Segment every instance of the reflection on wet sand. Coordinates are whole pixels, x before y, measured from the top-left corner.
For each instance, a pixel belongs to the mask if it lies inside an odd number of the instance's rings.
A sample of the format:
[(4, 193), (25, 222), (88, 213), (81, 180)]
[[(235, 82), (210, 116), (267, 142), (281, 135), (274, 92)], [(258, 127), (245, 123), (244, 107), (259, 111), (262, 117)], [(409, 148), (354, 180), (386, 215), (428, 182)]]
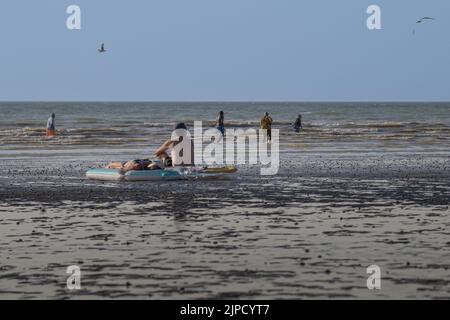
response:
[[(11, 170), (0, 187), (0, 249), (2, 253), (0, 269), (0, 298), (42, 298), (135, 298), (144, 299), (251, 298), (448, 298), (450, 291), (449, 199), (448, 160), (436, 161), (436, 171), (444, 174), (431, 177), (416, 168), (414, 178), (405, 176), (413, 166), (407, 167), (390, 159), (391, 177), (378, 178), (374, 168), (367, 176), (346, 176), (348, 163), (343, 160), (334, 159), (317, 166), (314, 175), (311, 167), (292, 171), (283, 169), (277, 177), (260, 178), (244, 167), (241, 177), (232, 180), (171, 182), (163, 184), (135, 183), (127, 184), (90, 182), (83, 179), (82, 172), (90, 163), (74, 163), (61, 169), (60, 175), (48, 179), (47, 185), (39, 180), (45, 173), (33, 168), (26, 174)], [(382, 269), (382, 291), (369, 291), (366, 286), (366, 268), (374, 263)], [(82, 289), (76, 292), (65, 289), (68, 265), (80, 265), (82, 272)], [(324, 175), (326, 163), (333, 168), (338, 165), (342, 170), (333, 170), (338, 176)], [(366, 159), (351, 166), (355, 174), (370, 162)], [(24, 184), (14, 177), (21, 177), (36, 184)], [(383, 163), (380, 168), (390, 167)]]

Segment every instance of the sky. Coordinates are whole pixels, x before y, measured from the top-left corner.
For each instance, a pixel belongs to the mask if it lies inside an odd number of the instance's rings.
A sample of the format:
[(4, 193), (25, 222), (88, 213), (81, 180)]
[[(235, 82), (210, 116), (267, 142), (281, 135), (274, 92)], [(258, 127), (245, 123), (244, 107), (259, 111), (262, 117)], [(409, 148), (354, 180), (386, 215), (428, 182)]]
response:
[[(205, 0), (69, 0), (2, 0), (0, 6), (0, 101), (450, 101), (450, 1), (446, 0)], [(67, 7), (74, 4), (81, 8), (81, 30), (68, 30), (66, 26)], [(368, 6), (374, 4), (381, 6), (381, 30), (368, 30), (366, 23)], [(423, 16), (433, 16), (437, 21), (428, 21), (418, 26), (416, 34), (412, 34), (415, 20)], [(103, 41), (108, 53), (100, 54), (96, 51)]]

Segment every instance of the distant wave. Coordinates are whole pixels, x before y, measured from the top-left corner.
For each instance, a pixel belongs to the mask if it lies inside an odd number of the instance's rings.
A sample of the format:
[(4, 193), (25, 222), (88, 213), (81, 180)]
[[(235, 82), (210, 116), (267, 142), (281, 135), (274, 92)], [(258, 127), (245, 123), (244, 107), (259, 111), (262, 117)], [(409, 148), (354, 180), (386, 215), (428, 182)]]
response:
[[(68, 146), (72, 148), (79, 146), (96, 148), (100, 146), (110, 146), (125, 147), (134, 146), (141, 147), (160, 144), (169, 136), (174, 124), (170, 121), (135, 121), (116, 119), (111, 123), (102, 118), (95, 122), (93, 118), (84, 118), (84, 122), (75, 123), (73, 127), (57, 126), (57, 136), (53, 139), (46, 139), (45, 130), (41, 123), (33, 120), (27, 121), (20, 121), (14, 124), (10, 123), (6, 126), (0, 125), (0, 149), (34, 148), (59, 147)], [(387, 121), (366, 121), (341, 122), (337, 121), (304, 122), (304, 126), (300, 134), (295, 134), (292, 130), (290, 121), (275, 121), (273, 127), (280, 130), (280, 142), (285, 145), (296, 145), (301, 142), (311, 148), (318, 145), (323, 148), (324, 142), (333, 148), (342, 143), (363, 143), (360, 147), (363, 152), (365, 142), (367, 148), (371, 148), (373, 142), (398, 144), (405, 148), (414, 148), (418, 145), (434, 145), (439, 148), (445, 149), (450, 147), (450, 126), (441, 122)], [(225, 124), (228, 129), (234, 128), (238, 129), (259, 128), (259, 120), (228, 119)], [(215, 121), (203, 121), (203, 130), (214, 126)], [(194, 119), (186, 119), (186, 123), (190, 129), (193, 125)]]

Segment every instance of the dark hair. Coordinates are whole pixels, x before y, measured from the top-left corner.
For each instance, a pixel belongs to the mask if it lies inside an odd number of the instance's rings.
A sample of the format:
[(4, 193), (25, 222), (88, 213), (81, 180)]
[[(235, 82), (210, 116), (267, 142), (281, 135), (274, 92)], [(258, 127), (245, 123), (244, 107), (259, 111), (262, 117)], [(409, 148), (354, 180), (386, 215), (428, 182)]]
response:
[(53, 119), (55, 117), (55, 113), (52, 113), (51, 117), (52, 115)]
[(174, 130), (182, 129), (187, 130), (187, 129), (186, 125), (182, 122), (181, 122), (176, 125)]
[(222, 115), (225, 113), (222, 111), (220, 111), (219, 114)]
[(267, 112), (264, 114), (267, 116), (269, 116), (269, 113)]

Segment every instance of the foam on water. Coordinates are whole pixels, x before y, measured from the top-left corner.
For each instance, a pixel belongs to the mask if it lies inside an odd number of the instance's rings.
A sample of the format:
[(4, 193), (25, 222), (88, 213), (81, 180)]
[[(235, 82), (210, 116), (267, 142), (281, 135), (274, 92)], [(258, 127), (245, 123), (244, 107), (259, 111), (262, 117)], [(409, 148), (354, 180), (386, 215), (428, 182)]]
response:
[[(51, 150), (55, 153), (63, 153), (65, 148), (76, 149), (84, 149), (91, 148), (93, 153), (98, 153), (97, 149), (104, 147), (114, 148), (118, 153), (127, 148), (142, 148), (153, 149), (169, 136), (175, 122), (185, 121), (190, 128), (195, 121), (202, 120), (204, 129), (212, 127), (217, 113), (222, 109), (225, 113), (226, 127), (239, 129), (258, 128), (260, 118), (266, 111), (270, 112), (274, 120), (273, 128), (280, 129), (280, 141), (282, 150), (300, 149), (304, 152), (343, 152), (347, 151), (410, 152), (414, 153), (443, 152), (450, 148), (450, 103), (212, 103), (88, 103), (0, 103), (0, 111), (4, 116), (0, 121), (0, 156), (15, 154), (21, 157), (22, 151), (39, 150)], [(45, 126), (47, 118), (52, 112), (56, 112), (58, 136), (53, 139), (45, 138)], [(303, 116), (304, 129), (300, 134), (293, 133), (290, 126), (300, 112)]]

